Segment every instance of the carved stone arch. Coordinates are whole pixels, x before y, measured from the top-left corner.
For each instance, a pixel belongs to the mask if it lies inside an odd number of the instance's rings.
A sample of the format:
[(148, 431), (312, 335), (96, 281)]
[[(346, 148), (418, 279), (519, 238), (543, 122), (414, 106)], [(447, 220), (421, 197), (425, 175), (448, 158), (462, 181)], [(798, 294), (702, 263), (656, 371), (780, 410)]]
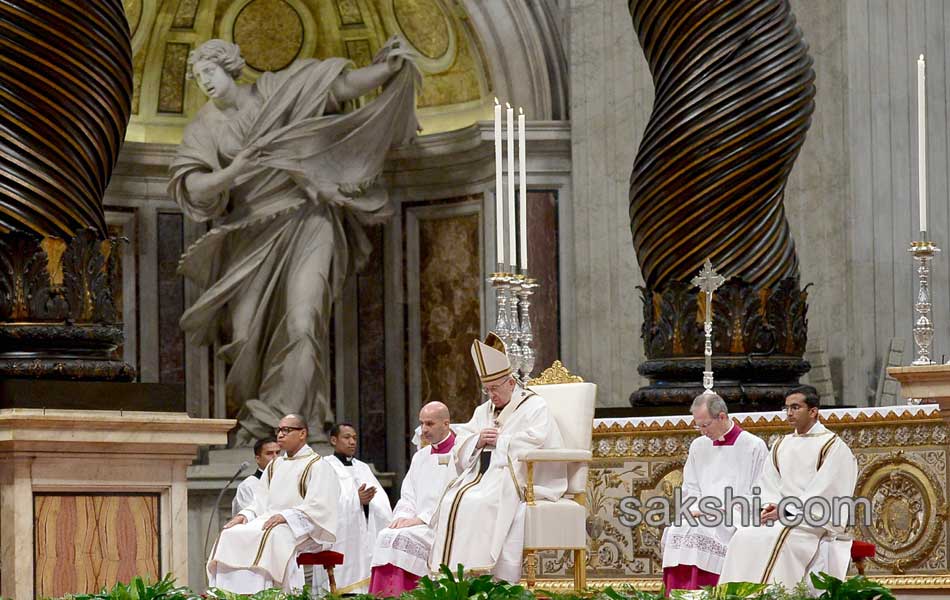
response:
[(492, 78), (491, 87), (499, 100), (524, 107), (528, 120), (563, 120), (568, 118), (567, 61), (562, 42), (563, 36), (558, 23), (558, 10), (553, 1), (529, 2), (522, 0), (496, 0), (489, 2), (478, 0), (461, 0), (481, 38)]

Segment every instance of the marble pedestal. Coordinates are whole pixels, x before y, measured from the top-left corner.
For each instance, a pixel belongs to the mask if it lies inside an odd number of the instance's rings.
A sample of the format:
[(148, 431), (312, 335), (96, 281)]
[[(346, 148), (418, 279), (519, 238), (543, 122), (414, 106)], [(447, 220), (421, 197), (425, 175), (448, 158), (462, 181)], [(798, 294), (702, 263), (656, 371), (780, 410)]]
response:
[(899, 381), (901, 385), (901, 395), (906, 398), (913, 398), (918, 399), (923, 403), (939, 404), (943, 419), (950, 421), (950, 365), (938, 364), (931, 365), (918, 365), (888, 368), (888, 374)]
[(24, 409), (0, 409), (0, 597), (24, 599), (94, 591), (137, 575), (159, 577), (169, 572), (181, 583), (187, 582), (188, 519), (186, 470), (195, 457), (199, 445), (226, 444), (228, 431), (236, 424), (231, 420), (193, 419), (182, 413)]

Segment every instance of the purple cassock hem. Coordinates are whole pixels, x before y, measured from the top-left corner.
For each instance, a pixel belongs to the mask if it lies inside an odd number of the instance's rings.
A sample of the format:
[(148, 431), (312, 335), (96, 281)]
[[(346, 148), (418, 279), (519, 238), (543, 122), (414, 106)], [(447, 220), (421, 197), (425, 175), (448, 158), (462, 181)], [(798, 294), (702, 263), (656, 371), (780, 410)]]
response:
[(663, 569), (663, 581), (666, 595), (668, 596), (671, 589), (693, 590), (697, 590), (705, 586), (716, 586), (718, 583), (719, 575), (701, 569), (693, 565), (679, 565), (672, 567), (667, 567)]

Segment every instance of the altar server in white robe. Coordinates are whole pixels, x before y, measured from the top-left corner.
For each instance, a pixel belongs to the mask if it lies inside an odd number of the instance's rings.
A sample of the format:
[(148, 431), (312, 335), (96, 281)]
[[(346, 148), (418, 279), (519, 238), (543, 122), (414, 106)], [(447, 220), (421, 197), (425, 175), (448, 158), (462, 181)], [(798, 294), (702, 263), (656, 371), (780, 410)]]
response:
[(330, 431), (330, 443), (334, 450), (334, 454), (325, 458), (334, 469), (340, 480), (341, 492), (338, 515), (339, 524), (336, 542), (331, 549), (344, 554), (344, 563), (334, 571), (338, 593), (366, 593), (369, 584), (372, 555), (378, 533), (392, 521), (392, 509), (387, 495), (369, 465), (355, 458), (358, 442), (358, 435), (354, 426), (348, 423), (338, 423)]
[[(523, 489), (526, 479), (526, 465), (520, 459), (527, 451), (542, 448), (561, 448), (563, 444), (560, 432), (542, 397), (521, 387), (511, 374), (511, 365), (503, 342), (491, 332), (484, 343), (476, 339), (471, 346), (472, 357), (484, 390), (490, 399), (476, 408), (471, 420), (456, 431), (459, 436), (453, 452), (458, 476), (449, 486), (439, 505), (434, 545), (429, 559), (430, 569), (437, 570), (442, 563), (455, 570), (458, 564), (471, 571), (489, 571), (498, 579), (514, 583), (521, 578), (525, 509)], [(567, 488), (566, 468), (562, 463), (541, 463), (535, 467), (535, 495), (546, 500), (558, 500)]]
[(232, 517), (237, 515), (240, 511), (250, 506), (256, 493), (257, 488), (262, 485), (261, 478), (267, 465), (280, 454), (280, 448), (274, 438), (263, 438), (255, 442), (254, 449), (255, 460), (257, 468), (255, 472), (246, 478), (238, 485), (235, 496), (232, 502)]
[(303, 570), (297, 566), (295, 558), (298, 552), (316, 552), (328, 549), (336, 539), (337, 525), (337, 509), (340, 493), (339, 480), (332, 467), (306, 444), (308, 429), (305, 421), (297, 415), (287, 415), (278, 422), (277, 441), (284, 453), (268, 465), (252, 504), (226, 523), (212, 550), (207, 566), (209, 586), (240, 594), (252, 594), (271, 587), (279, 587), (286, 591), (301, 589), (304, 584)]
[(400, 499), (393, 512), (394, 521), (378, 535), (373, 555), (371, 580), (369, 592), (379, 597), (394, 597), (415, 589), (420, 578), (429, 574), (428, 559), (435, 535), (430, 523), (446, 486), (457, 474), (451, 459), (456, 437), (450, 426), (450, 412), (445, 404), (435, 401), (422, 406), (419, 416), (421, 442), (426, 444), (414, 454), (407, 474), (402, 483)]
[[(718, 394), (708, 390), (695, 398), (691, 408), (695, 428), (703, 434), (691, 443), (683, 472), (682, 497), (685, 502), (689, 498), (696, 502), (705, 497), (717, 498), (725, 510), (725, 489), (730, 489), (733, 497), (751, 500), (753, 483), (759, 478), (768, 452), (766, 444), (758, 437), (741, 429), (728, 415), (726, 404)], [(741, 516), (734, 511), (732, 524), (705, 525), (699, 520), (703, 513), (694, 502), (689, 511), (698, 523), (694, 525), (685, 519), (681, 524), (668, 527), (663, 532), (663, 576), (665, 589), (696, 589), (717, 584), (729, 543)], [(725, 517), (721, 509), (716, 516)]]
[[(796, 430), (778, 439), (771, 450), (758, 483), (762, 505), (760, 526), (738, 528), (729, 547), (719, 583), (741, 581), (782, 584), (790, 589), (803, 580), (810, 585), (808, 575), (813, 572), (825, 572), (843, 580), (849, 564), (851, 539), (846, 535), (846, 527), (853, 516), (840, 500), (852, 498), (857, 478), (857, 463), (851, 451), (842, 439), (822, 425), (818, 419), (819, 396), (812, 386), (801, 386), (788, 393), (785, 402), (788, 421)], [(816, 504), (811, 506), (804, 503), (817, 497), (831, 505), (839, 498), (839, 511), (824, 510)], [(806, 520), (798, 525), (790, 524), (802, 516)]]

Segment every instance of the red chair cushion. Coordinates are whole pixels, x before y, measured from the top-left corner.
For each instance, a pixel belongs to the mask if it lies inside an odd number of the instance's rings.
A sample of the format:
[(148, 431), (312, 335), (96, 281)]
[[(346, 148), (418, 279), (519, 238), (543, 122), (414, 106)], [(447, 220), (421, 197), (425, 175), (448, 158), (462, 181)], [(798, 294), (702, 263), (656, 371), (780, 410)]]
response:
[(875, 557), (876, 549), (874, 544), (858, 540), (852, 540), (851, 555), (852, 560), (856, 560)]
[(344, 559), (344, 555), (340, 553), (332, 551), (325, 551), (316, 553), (302, 553), (297, 556), (297, 564), (300, 566), (321, 566), (325, 568), (343, 564)]

